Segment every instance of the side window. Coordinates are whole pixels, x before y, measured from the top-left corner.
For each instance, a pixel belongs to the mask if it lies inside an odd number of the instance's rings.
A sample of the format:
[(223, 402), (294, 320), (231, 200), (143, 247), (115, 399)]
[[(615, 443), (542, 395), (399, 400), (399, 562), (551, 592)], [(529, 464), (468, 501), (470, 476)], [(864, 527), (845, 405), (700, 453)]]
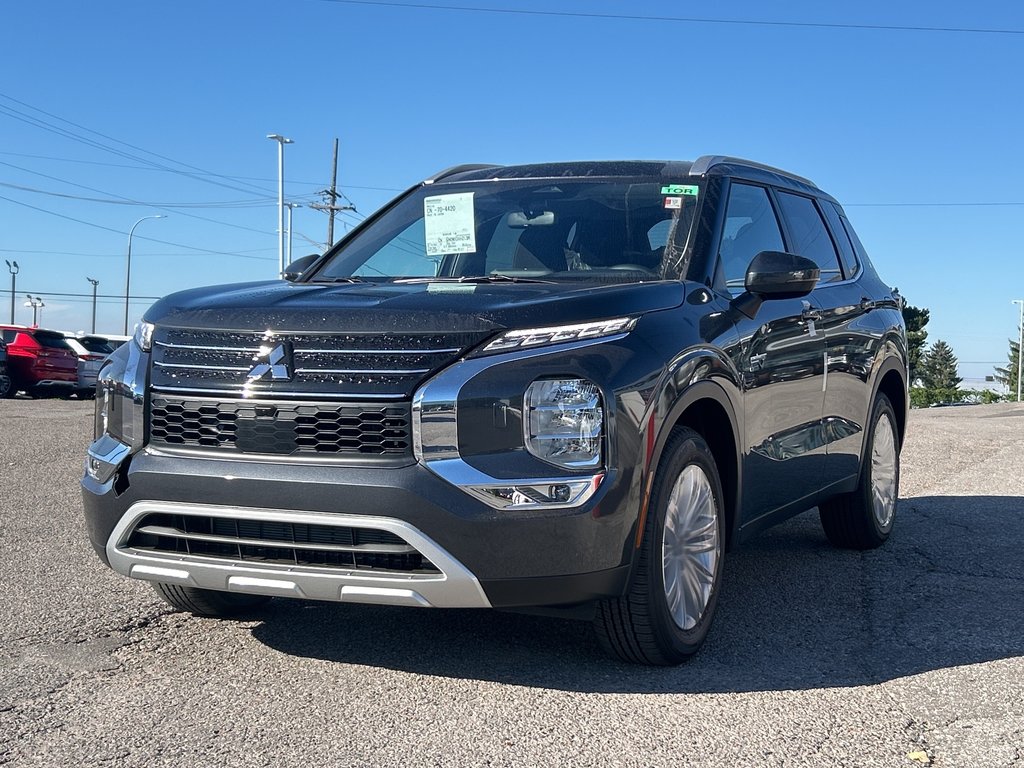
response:
[(9, 343), (13, 342), (18, 331), (13, 330), (9, 330), (5, 329), (5, 330), (0, 331), (4, 342)]
[(729, 290), (734, 294), (742, 293), (747, 269), (755, 254), (765, 250), (782, 251), (784, 246), (779, 226), (767, 192), (764, 188), (735, 182), (730, 187), (725, 220), (719, 252), (719, 268)]
[(821, 201), (820, 205), (831, 230), (835, 241), (839, 248), (841, 261), (843, 266), (845, 277), (850, 278), (857, 272), (858, 262), (854, 249), (845, 227), (841, 220), (839, 211), (835, 205), (827, 201)]
[(813, 200), (797, 195), (780, 191), (777, 196), (790, 233), (794, 241), (791, 245), (793, 252), (810, 259), (819, 265), (820, 273), (819, 283), (826, 283), (843, 279), (835, 248)]
[(842, 214), (841, 218), (846, 231), (852, 241), (857, 257), (862, 264), (869, 262), (866, 251), (858, 236), (846, 216)]

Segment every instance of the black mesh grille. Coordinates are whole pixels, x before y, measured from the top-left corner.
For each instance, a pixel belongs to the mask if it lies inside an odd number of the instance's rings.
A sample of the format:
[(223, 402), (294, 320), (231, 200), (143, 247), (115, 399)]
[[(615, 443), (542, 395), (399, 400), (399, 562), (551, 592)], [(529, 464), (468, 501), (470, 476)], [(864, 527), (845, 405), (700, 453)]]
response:
[(261, 563), (427, 574), (439, 573), (439, 569), (402, 538), (388, 531), (354, 527), (162, 513), (146, 515), (136, 526), (126, 545), (138, 550)]
[(238, 454), (387, 457), (398, 458), (411, 456), (410, 404), (354, 404), (220, 400), (205, 398), (184, 398), (154, 393), (150, 400), (150, 441), (153, 445), (217, 451)]

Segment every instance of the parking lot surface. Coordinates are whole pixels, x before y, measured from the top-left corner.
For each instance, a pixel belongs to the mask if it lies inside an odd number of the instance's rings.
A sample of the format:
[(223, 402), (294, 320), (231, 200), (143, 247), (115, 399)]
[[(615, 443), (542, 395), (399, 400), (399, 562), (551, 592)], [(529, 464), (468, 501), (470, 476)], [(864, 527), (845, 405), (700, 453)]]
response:
[(20, 765), (599, 766), (914, 766), (1024, 766), (1024, 408), (1012, 404), (914, 411), (903, 456), (902, 496), (893, 537), (882, 549), (866, 553), (839, 551), (828, 546), (814, 512), (802, 515), (727, 556), (719, 614), (703, 652), (679, 668), (653, 669), (620, 664), (601, 655), (586, 623), (485, 611), (445, 611), (275, 601), (271, 609), (246, 621), (216, 621), (170, 611), (144, 583), (125, 579), (104, 568), (87, 542), (77, 485), (91, 429), (91, 402), (18, 400), (0, 402), (0, 764)]

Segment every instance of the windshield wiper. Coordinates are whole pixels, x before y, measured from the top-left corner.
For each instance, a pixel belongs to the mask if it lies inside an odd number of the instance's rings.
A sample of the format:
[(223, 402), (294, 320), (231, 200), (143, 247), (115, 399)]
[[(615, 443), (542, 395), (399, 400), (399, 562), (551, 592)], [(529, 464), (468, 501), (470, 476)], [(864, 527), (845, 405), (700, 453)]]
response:
[(528, 277), (522, 277), (497, 273), (486, 275), (455, 277), (431, 277), (399, 278), (394, 280), (395, 283), (429, 283), (436, 282), (473, 284), (490, 283), (535, 283), (552, 284), (552, 281)]
[(311, 280), (312, 283), (362, 283), (366, 281), (358, 277), (352, 276), (340, 276), (336, 277), (328, 277)]

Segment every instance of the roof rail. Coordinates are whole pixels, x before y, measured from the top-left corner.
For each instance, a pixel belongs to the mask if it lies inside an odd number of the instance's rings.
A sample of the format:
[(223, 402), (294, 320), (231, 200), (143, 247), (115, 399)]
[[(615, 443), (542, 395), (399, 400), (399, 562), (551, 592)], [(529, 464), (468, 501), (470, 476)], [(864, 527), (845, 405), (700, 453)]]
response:
[(713, 166), (724, 164), (734, 164), (778, 174), (816, 188), (818, 187), (814, 182), (804, 177), (777, 168), (753, 161), (735, 157), (716, 155), (706, 155), (698, 158), (692, 165), (689, 172), (690, 176), (704, 176)]
[(495, 164), (460, 164), (443, 170), (424, 180), (423, 184), (431, 184), (457, 173), (503, 167)]

